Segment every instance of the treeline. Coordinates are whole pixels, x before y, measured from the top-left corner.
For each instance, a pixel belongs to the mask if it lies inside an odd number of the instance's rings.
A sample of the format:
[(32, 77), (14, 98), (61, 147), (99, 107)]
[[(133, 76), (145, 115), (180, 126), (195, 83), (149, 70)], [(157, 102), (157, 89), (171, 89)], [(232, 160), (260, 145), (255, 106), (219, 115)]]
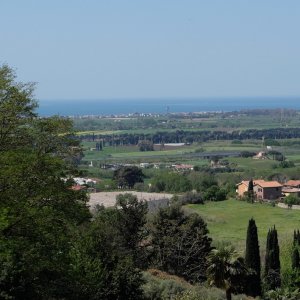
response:
[(88, 134), (80, 135), (80, 139), (84, 141), (96, 141), (100, 140), (104, 142), (105, 145), (138, 145), (139, 141), (144, 140), (152, 141), (154, 144), (175, 143), (187, 143), (204, 142), (212, 140), (237, 140), (262, 139), (262, 138), (269, 139), (285, 139), (300, 138), (300, 128), (272, 128), (270, 129), (250, 129), (242, 131), (234, 131), (230, 132), (226, 131), (189, 131), (179, 130), (172, 132), (157, 132), (152, 134), (134, 133), (124, 133), (116, 135), (110, 134)]

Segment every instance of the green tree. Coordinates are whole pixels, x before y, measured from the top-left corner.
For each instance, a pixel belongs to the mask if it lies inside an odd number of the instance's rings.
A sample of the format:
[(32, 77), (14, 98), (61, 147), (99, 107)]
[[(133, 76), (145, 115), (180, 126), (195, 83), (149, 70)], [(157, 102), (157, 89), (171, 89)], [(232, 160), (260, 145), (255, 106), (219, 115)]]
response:
[(113, 178), (117, 183), (119, 187), (124, 188), (128, 187), (129, 188), (133, 188), (134, 184), (139, 182), (143, 182), (144, 175), (142, 171), (142, 170), (135, 166), (124, 166), (114, 171)]
[(233, 259), (236, 253), (232, 247), (227, 247), (223, 246), (218, 249), (213, 249), (210, 254), (208, 258), (208, 262), (207, 275), (209, 284), (225, 290), (226, 292), (226, 299), (231, 300), (232, 298), (232, 294), (235, 290), (240, 288), (239, 286), (242, 281), (243, 283), (243, 277), (245, 277), (247, 273), (247, 269), (242, 258)]
[(154, 146), (152, 141), (146, 140), (141, 140), (140, 142), (139, 140), (138, 147), (139, 147), (139, 151), (154, 151)]
[(73, 244), (73, 250), (71, 253), (71, 271), (72, 287), (66, 299), (89, 299), (93, 300), (102, 299), (118, 299), (122, 300), (133, 299), (142, 299), (142, 293), (141, 286), (143, 282), (141, 271), (136, 267), (132, 253), (126, 244), (126, 239), (119, 230), (120, 225), (118, 209), (114, 208), (110, 209), (103, 209), (99, 211), (94, 220), (89, 226), (83, 227), (81, 232), (75, 240)]
[(32, 99), (33, 85), (15, 82), (15, 73), (7, 66), (2, 66), (0, 70), (0, 196), (0, 267), (1, 271), (0, 282), (1, 297), (20, 299), (38, 299), (61, 298), (66, 296), (66, 288), (69, 284), (70, 258), (71, 245), (70, 240), (77, 226), (87, 221), (90, 217), (86, 204), (87, 199), (84, 193), (71, 191), (68, 181), (64, 182), (61, 178), (72, 174), (74, 167), (71, 163), (74, 152), (73, 147), (78, 145), (74, 138), (71, 122), (54, 117), (48, 119), (38, 118), (34, 110), (38, 104)]
[(252, 203), (254, 203), (254, 188), (253, 179), (250, 179), (248, 186), (248, 193), (249, 201)]
[(294, 270), (298, 270), (300, 267), (300, 261), (299, 252), (297, 248), (295, 247), (294, 247), (292, 255), (292, 269)]
[(226, 200), (226, 191), (218, 186), (216, 185), (214, 185), (210, 187), (203, 193), (203, 197), (205, 201), (221, 201)]
[(264, 275), (266, 284), (268, 289), (275, 289), (281, 285), (280, 274), (280, 269), (279, 248), (277, 232), (274, 225), (274, 227), (269, 230), (267, 237), (266, 253), (265, 258), (265, 270)]
[(193, 214), (186, 216), (180, 207), (176, 205), (166, 208), (160, 209), (154, 219), (150, 229), (152, 240), (152, 244), (154, 252), (154, 265), (158, 268), (169, 273), (183, 277), (192, 282), (200, 282), (206, 280), (207, 257), (211, 249), (211, 239), (207, 236), (208, 232), (206, 224), (201, 217), (196, 214)]
[(121, 194), (117, 196), (117, 200), (116, 207), (121, 209), (117, 209), (117, 222), (113, 225), (118, 229), (123, 240), (123, 244), (127, 251), (133, 258), (136, 266), (144, 267), (147, 263), (146, 259), (147, 255), (143, 242), (147, 237), (147, 233), (145, 229), (146, 220), (146, 216), (148, 209), (147, 202), (143, 201), (138, 201), (137, 196), (127, 193), (125, 194)]
[(260, 278), (261, 268), (258, 237), (256, 224), (255, 223), (255, 219), (251, 218), (248, 225), (246, 241), (245, 264), (248, 269), (252, 271), (248, 276), (247, 285), (247, 294), (254, 297), (261, 295), (261, 280)]

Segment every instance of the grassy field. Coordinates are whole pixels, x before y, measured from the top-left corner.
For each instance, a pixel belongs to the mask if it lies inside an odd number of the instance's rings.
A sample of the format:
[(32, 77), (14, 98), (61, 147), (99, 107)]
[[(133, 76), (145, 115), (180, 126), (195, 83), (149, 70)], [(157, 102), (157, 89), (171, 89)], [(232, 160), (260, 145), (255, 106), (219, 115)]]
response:
[(263, 252), (265, 247), (267, 233), (270, 227), (275, 225), (278, 231), (279, 239), (281, 241), (291, 240), (293, 235), (293, 230), (300, 227), (300, 211), (275, 207), (268, 204), (258, 204), (260, 203), (251, 204), (246, 202), (235, 200), (226, 200), (228, 201), (216, 202), (211, 202), (204, 205), (189, 205), (188, 209), (196, 212), (204, 218), (207, 223), (210, 234), (214, 241), (230, 241), (238, 250), (242, 252), (245, 246), (246, 233), (248, 224), (248, 220), (252, 217), (255, 219), (258, 229), (258, 233), (260, 242), (260, 246)]

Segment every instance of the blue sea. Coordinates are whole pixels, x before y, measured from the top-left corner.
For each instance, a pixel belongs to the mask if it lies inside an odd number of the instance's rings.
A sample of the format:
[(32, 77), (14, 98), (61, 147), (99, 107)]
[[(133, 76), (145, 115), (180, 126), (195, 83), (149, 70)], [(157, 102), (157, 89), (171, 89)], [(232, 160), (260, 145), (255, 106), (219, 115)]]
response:
[(300, 110), (300, 97), (278, 97), (274, 98), (266, 97), (256, 98), (215, 98), (183, 99), (134, 99), (119, 99), (107, 100), (103, 99), (95, 100), (89, 100), (85, 99), (79, 100), (40, 100), (39, 103), (38, 113), (43, 116), (49, 116), (53, 115), (68, 116), (93, 115), (102, 115), (140, 113), (166, 113), (187, 112), (222, 111), (226, 112), (231, 111), (237, 111), (247, 109), (268, 109), (283, 108)]

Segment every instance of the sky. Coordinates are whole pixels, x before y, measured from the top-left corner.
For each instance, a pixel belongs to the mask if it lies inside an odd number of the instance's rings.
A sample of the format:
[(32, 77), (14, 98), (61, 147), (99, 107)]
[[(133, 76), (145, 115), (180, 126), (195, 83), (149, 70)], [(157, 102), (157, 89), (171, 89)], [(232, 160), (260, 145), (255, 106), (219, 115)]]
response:
[(300, 96), (300, 40), (299, 36), (300, 22), (300, 0), (292, 0), (136, 0), (0, 0), (0, 64), (7, 64), (15, 69), (19, 80), (25, 82), (32, 81), (37, 83), (35, 95), (39, 99), (104, 99), (127, 98), (148, 99), (155, 98), (247, 97), (264, 96)]

